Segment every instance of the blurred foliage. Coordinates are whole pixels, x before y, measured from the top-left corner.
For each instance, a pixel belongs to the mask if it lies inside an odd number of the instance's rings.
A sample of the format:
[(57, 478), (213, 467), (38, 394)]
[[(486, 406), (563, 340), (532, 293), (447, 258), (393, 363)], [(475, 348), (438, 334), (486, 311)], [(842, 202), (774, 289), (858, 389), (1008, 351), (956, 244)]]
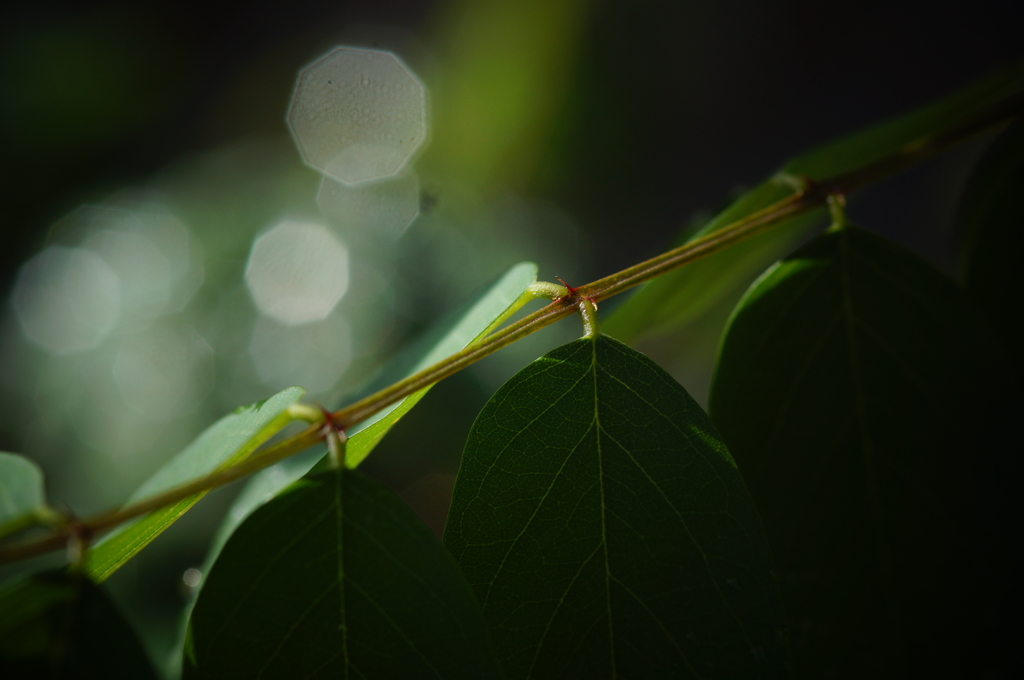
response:
[(501, 184), (520, 190), (531, 188), (554, 121), (564, 104), (569, 78), (578, 60), (581, 40), (588, 13), (585, 0), (531, 1), (512, 3), (463, 1), (451, 3), (441, 11), (432, 44), (437, 45), (439, 67), (436, 73), (428, 71), (423, 75), (431, 84), (434, 117), (432, 144), (422, 163), (428, 173), (436, 167), (446, 175), (480, 188)]

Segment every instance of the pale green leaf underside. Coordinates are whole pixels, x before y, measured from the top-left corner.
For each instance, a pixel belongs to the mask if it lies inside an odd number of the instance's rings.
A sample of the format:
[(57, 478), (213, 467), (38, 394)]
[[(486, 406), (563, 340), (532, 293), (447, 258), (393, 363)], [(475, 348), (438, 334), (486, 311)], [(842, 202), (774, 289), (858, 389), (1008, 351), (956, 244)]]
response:
[[(531, 298), (525, 296), (525, 291), (537, 279), (537, 266), (531, 262), (522, 262), (512, 267), (468, 310), (433, 348), (409, 371), (409, 376), (443, 360), (490, 333)], [(359, 465), (380, 441), (391, 427), (429, 391), (429, 387), (415, 393), (354, 427), (351, 431), (346, 449), (346, 462), (349, 467), (354, 468)]]
[[(536, 281), (537, 267), (533, 262), (522, 262), (512, 267), (473, 304), (444, 336), (408, 371), (410, 375), (448, 357), (491, 332), (530, 299), (526, 292), (527, 288)], [(235, 501), (215, 537), (206, 558), (204, 571), (209, 569), (216, 560), (225, 543), (236, 529), (253, 511), (311, 470), (320, 461), (315, 472), (328, 469), (322, 458), (322, 448), (318, 448), (316, 453), (299, 454), (253, 476)], [(424, 388), (350, 430), (346, 450), (347, 465), (353, 469), (366, 458), (394, 425), (426, 395), (430, 388)]]
[(30, 514), (38, 507), (44, 504), (43, 474), (39, 467), (25, 457), (15, 454), (0, 452), (0, 526)]
[[(170, 460), (131, 496), (128, 503), (139, 501), (203, 476), (244, 459), (294, 419), (287, 409), (302, 397), (304, 390), (293, 386), (262, 402), (236, 410), (208, 428), (190, 445)], [(86, 572), (95, 582), (101, 582), (168, 527), (197, 502), (206, 493), (200, 493), (149, 514), (116, 530), (87, 553)]]
[(572, 342), (537, 360), (506, 383), (485, 406), (468, 437), (444, 538), (477, 594), (492, 632), (498, 658), (509, 678), (612, 677), (773, 677), (782, 674), (781, 610), (758, 517), (734, 463), (707, 416), (679, 384), (645, 356), (606, 336)]
[(283, 489), (295, 482), (309, 472), (316, 462), (324, 456), (324, 446), (321, 445), (286, 459), (252, 476), (236, 498), (214, 537), (203, 564), (202, 573), (208, 573), (224, 545), (238, 526), (257, 508), (269, 501)]

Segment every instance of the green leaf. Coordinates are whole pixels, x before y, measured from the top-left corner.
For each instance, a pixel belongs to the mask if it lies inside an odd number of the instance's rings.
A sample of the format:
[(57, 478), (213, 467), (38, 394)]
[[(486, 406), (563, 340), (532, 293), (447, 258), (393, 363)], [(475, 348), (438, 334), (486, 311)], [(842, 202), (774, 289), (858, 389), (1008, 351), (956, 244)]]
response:
[[(647, 335), (665, 335), (677, 330), (725, 299), (741, 284), (749, 282), (768, 265), (782, 256), (824, 223), (824, 213), (820, 210), (775, 226), (767, 231), (658, 278), (637, 291), (603, 324), (606, 331), (629, 341)], [(846, 172), (889, 155), (910, 142), (964, 122), (980, 110), (1024, 90), (1024, 66), (1007, 70), (925, 107), (812, 150), (786, 163), (779, 172), (794, 178), (804, 175), (816, 181)], [(700, 238), (788, 196), (793, 191), (773, 177), (748, 192), (688, 240)]]
[(0, 676), (6, 680), (45, 678), (122, 678), (134, 680), (156, 677), (152, 666), (135, 633), (103, 591), (88, 579), (69, 574), (64, 570), (31, 576), (7, 584), (0, 593)]
[[(305, 392), (301, 388), (291, 387), (262, 402), (238, 409), (209, 427), (192, 443), (161, 468), (130, 497), (129, 505), (241, 461), (294, 419), (287, 409), (297, 402)], [(172, 505), (153, 512), (117, 530), (87, 552), (85, 572), (96, 582), (102, 582), (167, 528), (204, 496), (204, 492), (189, 497)]]
[(288, 458), (253, 475), (233, 502), (231, 508), (218, 529), (209, 548), (202, 570), (204, 574), (208, 573), (223, 547), (238, 526), (258, 508), (272, 499), (283, 489), (294, 483), (310, 471), (313, 466), (325, 456), (325, 448), (322, 444), (311, 449)]
[[(284, 488), (292, 484), (308, 473), (315, 463), (324, 456), (324, 446), (321, 445), (285, 459), (280, 462), (253, 475), (236, 498), (213, 538), (200, 570), (201, 575), (209, 573), (228, 540), (234, 532), (257, 508), (271, 500)], [(183, 650), (188, 621), (197, 596), (206, 580), (202, 575), (199, 589), (193, 590), (192, 597), (186, 603), (180, 615), (176, 645), (177, 650)], [(181, 673), (181, 655), (174, 655), (169, 661), (169, 677), (178, 677)]]
[(354, 471), (330, 471), (304, 478), (252, 514), (232, 535), (210, 573), (193, 610), (185, 649), (184, 678), (232, 677), (291, 678), (327, 677), (394, 678), (497, 678), (497, 671), (489, 653), (485, 628), (478, 608), (455, 563), (425, 525), (395, 495)]
[[(22, 456), (0, 451), (0, 538), (30, 525), (36, 509), (45, 503), (42, 472), (36, 464)], [(10, 530), (3, 530), (3, 526), (11, 522)]]
[[(531, 297), (524, 292), (536, 280), (537, 270), (535, 263), (523, 262), (512, 267), (493, 285), (483, 293), (427, 353), (418, 359), (406, 375), (410, 375), (444, 359), (493, 331)], [(236, 499), (214, 538), (204, 562), (203, 574), (208, 573), (232, 533), (251, 513), (311, 470), (313, 474), (329, 469), (321, 446), (312, 451), (294, 456), (254, 475)], [(428, 391), (429, 387), (419, 391), (351, 429), (346, 447), (347, 466), (354, 468), (368, 456), (395, 423), (417, 404)]]
[(604, 335), (563, 345), (519, 372), (490, 399), (471, 430), (456, 483), (444, 539), (476, 592), (493, 633), (495, 648), (508, 678), (704, 677), (778, 677), (784, 675), (780, 606), (760, 523), (736, 466), (705, 413), (677, 382), (643, 355)]
[[(417, 361), (407, 375), (411, 375), (444, 359), (490, 333), (530, 298), (524, 292), (536, 279), (537, 269), (535, 263), (523, 262), (512, 267), (474, 303), (429, 351)], [(254, 475), (233, 505), (212, 546), (206, 562), (211, 563), (232, 531), (254, 510), (319, 463), (314, 472), (320, 472), (329, 469), (322, 452), (315, 456), (305, 455), (297, 456)], [(357, 467), (380, 442), (394, 424), (418, 403), (429, 390), (428, 386), (352, 428), (346, 446), (346, 462), (351, 469)]]
[[(419, 360), (407, 375), (412, 375), (443, 360), (489, 334), (531, 298), (526, 292), (527, 288), (536, 281), (537, 267), (533, 262), (522, 262), (512, 267), (480, 297), (432, 349)], [(346, 463), (351, 468), (358, 466), (383, 438), (390, 428), (430, 390), (428, 386), (356, 426), (351, 430), (346, 447)]]
[(1024, 194), (1024, 120), (1018, 119), (996, 139), (978, 164), (966, 189), (958, 217), (958, 229), (960, 233), (963, 280), (969, 293), (979, 306), (1001, 338), (1015, 366), (1018, 377), (1024, 375), (1024, 320), (1018, 310), (1020, 291), (1024, 290), (1024, 267), (1020, 267), (1020, 255), (1024, 250)]
[(1007, 383), (998, 344), (960, 289), (919, 257), (863, 230), (851, 227), (827, 232), (767, 272), (748, 292), (732, 316), (720, 353), (709, 410), (741, 468), (762, 517), (783, 591), (783, 601), (792, 633), (796, 677), (908, 677), (997, 675), (1004, 615), (1017, 617), (1007, 585), (1017, 577), (1006, 553), (1018, 542), (1020, 527), (1008, 525), (1010, 492), (1004, 480), (1019, 478), (1019, 434), (1009, 431), (1019, 423), (1020, 400)]

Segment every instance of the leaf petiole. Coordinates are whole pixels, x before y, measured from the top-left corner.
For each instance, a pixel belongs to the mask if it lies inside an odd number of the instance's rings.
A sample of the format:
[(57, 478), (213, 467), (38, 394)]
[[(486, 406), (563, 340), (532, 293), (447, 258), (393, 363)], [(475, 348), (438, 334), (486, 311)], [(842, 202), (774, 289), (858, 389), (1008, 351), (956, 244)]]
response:
[(597, 315), (597, 306), (590, 298), (580, 298), (578, 305), (579, 312), (583, 323), (584, 333), (584, 337), (594, 339), (600, 334), (600, 330)]

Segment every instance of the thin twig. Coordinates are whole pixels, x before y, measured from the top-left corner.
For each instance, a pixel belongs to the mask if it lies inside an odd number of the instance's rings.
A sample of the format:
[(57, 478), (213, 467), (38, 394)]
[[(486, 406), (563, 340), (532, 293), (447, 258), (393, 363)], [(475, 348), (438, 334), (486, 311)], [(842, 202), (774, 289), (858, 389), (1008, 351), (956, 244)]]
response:
[[(556, 321), (576, 313), (581, 299), (599, 302), (689, 263), (719, 251), (793, 217), (825, 205), (831, 195), (845, 194), (934, 156), (947, 149), (1004, 122), (1024, 109), (1024, 93), (1003, 100), (963, 124), (907, 144), (889, 156), (846, 173), (810, 184), (808, 188), (737, 220), (712, 233), (621, 271), (575, 289), (570, 294), (555, 301), (439, 362), (380, 391), (330, 414), (338, 428), (347, 429), (401, 400), (461, 370), (502, 348)], [(130, 520), (197, 494), (229, 483), (265, 468), (313, 445), (323, 438), (324, 428), (315, 424), (304, 431), (275, 444), (244, 461), (138, 503), (95, 515), (77, 523), (92, 537)], [(69, 537), (69, 530), (57, 528), (51, 535), (0, 550), (0, 563), (19, 561), (64, 547)]]

